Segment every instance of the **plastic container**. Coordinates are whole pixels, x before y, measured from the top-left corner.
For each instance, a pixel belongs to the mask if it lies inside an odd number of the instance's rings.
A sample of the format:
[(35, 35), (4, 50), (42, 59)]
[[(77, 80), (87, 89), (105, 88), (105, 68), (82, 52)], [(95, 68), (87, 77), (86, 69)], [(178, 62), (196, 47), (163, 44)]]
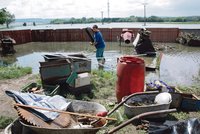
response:
[(117, 76), (116, 89), (116, 93), (117, 101), (120, 102), (121, 102), (122, 97), (127, 96), (134, 93), (138, 92), (142, 92), (144, 91), (145, 75), (145, 64), (143, 59), (129, 55), (121, 57), (118, 59), (117, 68)]
[(90, 85), (90, 77), (89, 73), (80, 73), (82, 74), (78, 74), (78, 77), (75, 81), (75, 88), (84, 86), (89, 85)]

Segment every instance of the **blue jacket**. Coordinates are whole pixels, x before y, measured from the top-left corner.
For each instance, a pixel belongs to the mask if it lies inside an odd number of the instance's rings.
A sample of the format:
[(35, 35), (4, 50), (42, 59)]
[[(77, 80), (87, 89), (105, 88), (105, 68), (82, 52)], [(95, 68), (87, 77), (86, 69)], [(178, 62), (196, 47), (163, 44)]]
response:
[(94, 40), (96, 43), (95, 47), (98, 48), (105, 48), (105, 43), (102, 35), (100, 31), (96, 32), (94, 34)]

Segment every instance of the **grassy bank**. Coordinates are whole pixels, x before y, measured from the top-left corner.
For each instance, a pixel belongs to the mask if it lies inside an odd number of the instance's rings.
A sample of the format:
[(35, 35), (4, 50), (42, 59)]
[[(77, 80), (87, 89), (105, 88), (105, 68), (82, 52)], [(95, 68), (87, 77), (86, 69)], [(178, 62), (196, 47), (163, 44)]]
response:
[(32, 68), (30, 67), (21, 67), (14, 65), (10, 66), (1, 66), (0, 69), (0, 80), (8, 79), (17, 78), (18, 78), (27, 74), (31, 74), (32, 72)]

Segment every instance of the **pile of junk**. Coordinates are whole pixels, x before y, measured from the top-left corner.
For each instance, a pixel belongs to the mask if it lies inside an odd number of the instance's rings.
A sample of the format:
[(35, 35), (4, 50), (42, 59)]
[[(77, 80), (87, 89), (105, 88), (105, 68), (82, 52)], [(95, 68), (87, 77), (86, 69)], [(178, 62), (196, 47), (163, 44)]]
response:
[(176, 40), (177, 42), (183, 45), (192, 46), (196, 47), (200, 46), (200, 36), (197, 35), (193, 33), (183, 32), (181, 32)]
[(47, 95), (52, 95), (50, 96), (57, 95), (63, 95), (69, 93), (75, 95), (79, 95), (83, 93), (89, 93), (91, 90), (90, 76), (91, 68), (91, 59), (87, 58), (84, 54), (73, 54), (69, 55), (55, 54), (45, 54), (47, 55), (43, 55), (45, 61), (43, 62), (39, 62), (40, 66), (39, 69), (42, 85), (38, 85), (37, 83), (31, 83), (23, 87), (22, 90), (24, 92), (31, 92), (35, 93), (39, 92), (43, 92)]
[(14, 44), (16, 44), (16, 41), (9, 36), (4, 36), (0, 41), (0, 45), (2, 49), (1, 53), (2, 51), (2, 55), (5, 55), (12, 54), (16, 53), (16, 50), (14, 48)]
[[(191, 94), (182, 93), (174, 87), (166, 87), (161, 81), (157, 81), (154, 83), (148, 83), (147, 86), (148, 91), (134, 93), (130, 95), (122, 97), (122, 100), (117, 104), (109, 111), (102, 105), (98, 103), (78, 100), (67, 99), (59, 95), (49, 96), (38, 94), (28, 93), (24, 93), (16, 91), (6, 91), (6, 94), (14, 99), (15, 103), (14, 106), (17, 111), (19, 116), (16, 120), (6, 127), (4, 133), (7, 134), (54, 134), (56, 133), (61, 134), (94, 134), (101, 130), (106, 134), (111, 134), (116, 132), (130, 124), (136, 125), (138, 130), (145, 130), (146, 133), (157, 134), (165, 133), (172, 134), (192, 133), (197, 134), (200, 132), (199, 128), (200, 126), (200, 119), (196, 118), (189, 119), (185, 121), (172, 120), (168, 120), (169, 113), (184, 111), (191, 112), (200, 110), (200, 101), (195, 95)], [(107, 127), (109, 121), (116, 121), (116, 118), (109, 117), (122, 106), (124, 107), (124, 114), (128, 117), (126, 121), (121, 122), (119, 125), (109, 130)]]
[[(44, 55), (45, 61), (40, 63), (40, 73), (42, 81), (42, 87), (49, 86), (56, 87), (49, 91), (44, 89), (41, 93), (37, 88), (40, 88), (37, 86), (26, 86), (20, 93), (19, 91), (7, 90), (5, 93), (15, 101), (14, 105), (19, 117), (5, 128), (4, 134), (56, 134), (94, 134), (102, 130), (100, 133), (111, 134), (116, 132), (130, 124), (137, 126), (137, 129), (153, 134), (173, 134), (192, 133), (196, 134), (200, 133), (200, 119), (196, 118), (192, 118), (185, 121), (174, 120), (170, 120), (169, 113), (184, 111), (185, 112), (200, 111), (200, 101), (198, 97), (193, 94), (185, 93), (181, 92), (178, 88), (172, 86), (168, 86), (164, 81), (157, 80), (147, 83), (144, 82), (145, 76), (145, 65), (143, 60), (138, 57), (130, 56), (123, 56), (118, 59), (117, 70), (116, 92), (116, 96), (118, 103), (109, 111), (102, 105), (98, 103), (72, 99), (67, 99), (62, 96), (65, 91), (76, 94), (76, 90), (80, 93), (86, 87), (90, 85), (89, 78), (89, 71), (91, 71), (91, 61), (87, 59), (84, 55), (68, 55), (66, 56), (58, 54), (54, 55)], [(112, 128), (108, 127), (111, 122), (119, 121), (119, 118), (113, 118), (113, 113), (116, 113), (122, 107), (122, 108), (127, 120), (122, 119), (119, 125)]]
[(147, 56), (156, 56), (156, 51), (154, 47), (150, 38), (151, 33), (152, 32), (146, 29), (147, 28), (143, 28), (139, 30), (136, 36), (134, 42), (133, 40), (133, 45), (138, 55), (139, 53), (140, 55), (143, 54)]
[(13, 98), (16, 103), (14, 105), (19, 117), (4, 130), (5, 134), (56, 134), (54, 133), (61, 134), (72, 134), (70, 133), (78, 134), (95, 133), (107, 124), (107, 120), (116, 120), (112, 118), (97, 116), (98, 114), (107, 113), (106, 108), (98, 103), (77, 100), (73, 100), (67, 99), (59, 95), (48, 96), (41, 94), (25, 93), (9, 90), (11, 91), (6, 91), (7, 95)]
[(25, 85), (20, 91), (8, 90), (5, 93), (15, 101), (14, 106), (18, 114), (18, 118), (5, 129), (5, 134), (47, 134), (45, 133), (54, 134), (54, 133), (65, 134), (75, 133), (76, 134), (95, 133), (106, 125), (108, 121), (106, 120), (117, 120), (113, 118), (98, 116), (99, 115), (107, 113), (106, 108), (102, 105), (98, 103), (94, 102), (81, 101), (81, 100), (66, 99), (65, 95), (69, 94), (78, 95), (85, 93), (90, 93), (91, 91), (90, 75), (91, 69), (91, 60), (87, 58), (84, 54), (73, 54), (69, 55), (55, 54), (47, 54), (43, 55), (44, 61), (39, 63), (40, 65), (39, 70), (42, 84), (32, 83)]
[(119, 43), (120, 47), (122, 45), (122, 41), (126, 44), (130, 44), (132, 41), (135, 50), (138, 56), (139, 55), (145, 55), (151, 57), (157, 56), (156, 55), (156, 51), (154, 47), (150, 38), (151, 32), (152, 31), (150, 31), (145, 28), (140, 28), (142, 29), (139, 29), (137, 34), (135, 38), (134, 39), (134, 35), (133, 30), (127, 29), (122, 29), (121, 35), (118, 37), (117, 37), (119, 41), (120, 45)]

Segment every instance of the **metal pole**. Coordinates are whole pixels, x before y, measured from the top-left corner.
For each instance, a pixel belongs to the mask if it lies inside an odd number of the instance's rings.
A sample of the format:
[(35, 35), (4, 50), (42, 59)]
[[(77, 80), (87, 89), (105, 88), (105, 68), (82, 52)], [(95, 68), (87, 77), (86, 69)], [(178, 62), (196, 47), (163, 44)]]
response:
[(102, 20), (101, 18), (102, 24), (103, 25), (104, 24), (103, 21), (103, 11), (101, 11), (101, 16)]
[(146, 26), (146, 5), (144, 5), (144, 26)]
[(146, 7), (147, 3), (143, 3), (144, 7), (144, 26), (146, 26)]
[(105, 133), (108, 134), (112, 134), (117, 131), (131, 123), (136, 120), (149, 116), (151, 116), (159, 114), (163, 114), (168, 113), (166, 114), (170, 113), (177, 112), (177, 109), (173, 108), (175, 109), (169, 109), (163, 110), (153, 111), (142, 113), (133, 117), (125, 122), (116, 127), (111, 130)]
[(110, 18), (110, 9), (109, 5), (110, 7), (109, 1), (110, 0), (108, 0), (107, 7), (108, 5), (107, 9), (108, 7), (108, 18)]

